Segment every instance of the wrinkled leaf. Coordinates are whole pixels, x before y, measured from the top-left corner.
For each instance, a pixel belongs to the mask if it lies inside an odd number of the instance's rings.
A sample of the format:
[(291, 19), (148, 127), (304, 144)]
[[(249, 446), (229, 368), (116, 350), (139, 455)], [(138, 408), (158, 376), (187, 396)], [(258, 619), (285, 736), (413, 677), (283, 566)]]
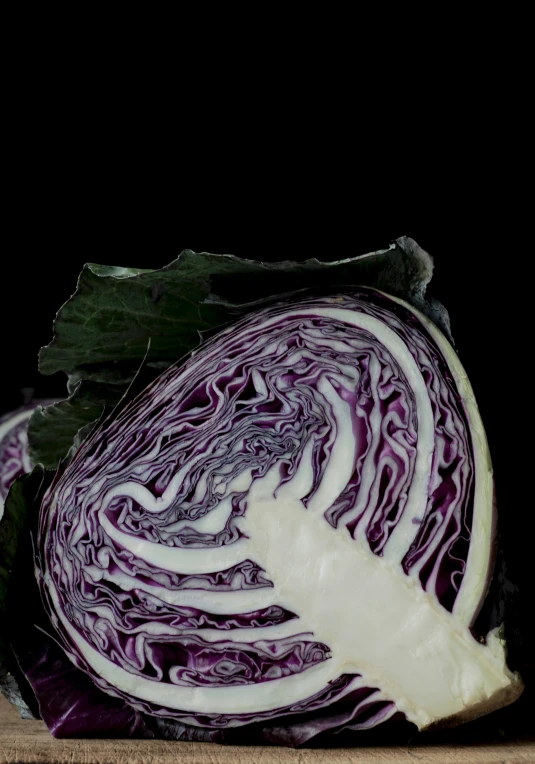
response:
[(387, 249), (365, 255), (328, 262), (312, 259), (302, 262), (285, 261), (267, 264), (233, 256), (183, 251), (175, 261), (158, 270), (139, 269), (89, 264), (84, 267), (75, 293), (60, 310), (55, 321), (53, 341), (40, 352), (40, 369), (45, 375), (63, 371), (68, 375), (69, 399), (35, 411), (29, 425), (30, 454), (33, 461), (52, 470), (69, 452), (73, 453), (106, 410), (115, 406), (144, 363), (143, 379), (146, 383), (197, 346), (221, 326), (273, 299), (274, 295), (299, 292), (306, 288), (322, 288), (326, 282), (343, 284), (364, 283), (403, 296), (428, 313), (448, 333), (450, 327), (443, 307), (424, 301), (425, 288), (432, 275), (432, 259), (415, 242), (403, 236)]
[[(199, 332), (210, 330), (234, 318), (237, 306), (246, 306), (277, 294), (332, 284), (367, 284), (404, 297), (421, 307), (425, 307), (423, 294), (432, 274), (432, 260), (415, 242), (403, 236), (387, 249), (330, 263), (314, 259), (303, 262), (286, 261), (270, 264), (252, 261), (229, 255), (218, 255), (184, 250), (175, 261), (158, 270), (117, 268), (92, 264), (86, 265), (80, 276), (75, 294), (60, 309), (54, 325), (54, 339), (40, 352), (40, 369), (45, 375), (61, 371), (94, 381), (117, 384), (131, 379), (144, 355), (148, 340), (152, 340), (150, 361), (171, 364), (199, 344)], [(435, 320), (443, 321), (438, 312)]]
[(68, 399), (46, 407), (38, 406), (30, 418), (28, 430), (30, 457), (34, 464), (41, 464), (47, 469), (54, 469), (70, 450), (75, 440), (79, 446), (82, 439), (87, 436), (106, 408), (114, 406), (121, 397), (122, 391), (109, 385), (79, 380)]

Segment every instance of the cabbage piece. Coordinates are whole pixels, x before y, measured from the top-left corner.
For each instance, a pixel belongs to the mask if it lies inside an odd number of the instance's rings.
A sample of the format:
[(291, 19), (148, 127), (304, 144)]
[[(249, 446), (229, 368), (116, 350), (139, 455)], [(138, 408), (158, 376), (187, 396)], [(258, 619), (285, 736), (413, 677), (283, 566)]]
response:
[[(3, 518), (5, 501), (12, 485), (17, 478), (31, 470), (28, 449), (27, 427), (33, 408), (32, 406), (25, 406), (0, 417), (0, 522)], [(7, 619), (7, 584), (10, 570), (5, 563), (10, 551), (4, 547), (12, 546), (10, 538), (6, 545), (4, 537), (6, 530), (5, 523), (0, 523), (0, 687), (0, 692), (18, 707), (23, 717), (32, 718), (32, 714), (27, 704), (20, 695), (18, 685), (12, 673), (13, 661), (4, 631), (4, 623)]]
[(33, 405), (21, 407), (17, 410), (0, 417), (0, 519), (3, 514), (5, 500), (11, 486), (16, 478), (31, 471), (32, 467), (29, 456), (27, 429), (29, 419), (34, 409)]
[(0, 692), (19, 708), (22, 716), (26, 718), (33, 718), (34, 714), (21, 694), (14, 673), (16, 669), (8, 642), (5, 626), (8, 620), (7, 607), (7, 592), (11, 569), (14, 563), (19, 536), (25, 524), (25, 512), (16, 512), (4, 519), (4, 507), (10, 490), (16, 480), (30, 472), (33, 467), (29, 452), (28, 433), (28, 425), (30, 417), (35, 410), (53, 402), (45, 400), (32, 402), (6, 414), (0, 418)]
[[(38, 458), (32, 458), (28, 434), (28, 430), (32, 417), (46, 418), (49, 439), (52, 431), (52, 439), (56, 445), (60, 441), (62, 447), (61, 456), (66, 454), (80, 425), (75, 430), (71, 424), (72, 435), (70, 431), (66, 435), (66, 446), (61, 441), (62, 432), (55, 421), (50, 424), (49, 420), (54, 413), (71, 402), (65, 401), (57, 403), (52, 400), (35, 400), (23, 406), (0, 417), (0, 519), (2, 518), (5, 502), (10, 488), (17, 478), (30, 472), (34, 463), (38, 463), (40, 454), (36, 454)], [(94, 420), (101, 410), (97, 408), (93, 398), (92, 404), (96, 407), (91, 410), (84, 399), (84, 409), (89, 411), (90, 419), (86, 418), (81, 424)], [(78, 408), (70, 405), (70, 413), (74, 409), (76, 414), (80, 417)]]
[(471, 631), (490, 582), (495, 529), (492, 470), (484, 431), (469, 382), (447, 339), (427, 317), (404, 301), (367, 287), (283, 301), (251, 314), (209, 339), (186, 360), (172, 367), (89, 436), (47, 492), (40, 510), (36, 575), (55, 635), (71, 661), (103, 691), (154, 720), (172, 720), (193, 737), (227, 733), (259, 723), (271, 741), (300, 744), (327, 730), (368, 729), (402, 715), (421, 729), (468, 720), (514, 700), (523, 688), (519, 677), (507, 669), (503, 641), (495, 630), (480, 642)]

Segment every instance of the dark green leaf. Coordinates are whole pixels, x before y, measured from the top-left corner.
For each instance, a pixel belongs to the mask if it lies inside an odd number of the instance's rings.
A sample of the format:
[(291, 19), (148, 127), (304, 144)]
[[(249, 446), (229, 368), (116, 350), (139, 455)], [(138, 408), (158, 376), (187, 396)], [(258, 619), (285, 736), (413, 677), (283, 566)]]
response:
[(107, 407), (113, 407), (121, 397), (124, 389), (88, 381), (78, 381), (68, 399), (46, 407), (38, 406), (29, 420), (28, 431), (30, 458), (34, 464), (41, 464), (47, 469), (55, 469), (74, 444), (78, 446), (82, 439), (88, 435)]
[(75, 293), (60, 310), (55, 321), (53, 341), (40, 353), (40, 370), (47, 375), (62, 370), (68, 374), (70, 397), (65, 401), (35, 412), (29, 423), (30, 456), (34, 462), (53, 468), (88, 435), (106, 407), (114, 407), (138, 372), (140, 364), (144, 360), (145, 370), (136, 384), (136, 391), (151, 371), (154, 376), (197, 346), (201, 337), (206, 337), (242, 313), (258, 308), (276, 295), (289, 294), (313, 287), (368, 285), (404, 297), (428, 313), (448, 334), (448, 326), (440, 307), (424, 301), (424, 292), (432, 274), (432, 259), (410, 239), (401, 238), (385, 250), (328, 263), (313, 259), (302, 262), (285, 261), (267, 264), (225, 255), (217, 255), (184, 250), (175, 261), (160, 270), (144, 270), (91, 264), (84, 267)]
[(350, 257), (334, 262), (322, 262), (316, 259), (299, 262), (288, 261), (266, 264), (226, 255), (217, 255), (184, 250), (174, 262), (159, 270), (143, 270), (94, 265), (86, 265), (80, 276), (75, 294), (60, 310), (55, 322), (53, 341), (40, 352), (40, 369), (45, 375), (61, 371), (78, 374), (84, 379), (115, 384), (130, 381), (145, 353), (148, 339), (152, 339), (150, 361), (171, 364), (198, 345), (199, 333), (224, 324), (236, 316), (235, 306), (245, 307), (256, 301), (305, 288), (332, 285), (368, 285), (421, 302), (432, 271), (432, 259), (409, 238), (398, 239), (389, 249), (357, 257)]
[(40, 371), (50, 375), (61, 369), (67, 373), (80, 372), (84, 379), (99, 381), (130, 381), (144, 355), (150, 337), (153, 343), (153, 360), (174, 362), (198, 343), (198, 329), (209, 328), (225, 320), (227, 313), (222, 307), (202, 303), (209, 291), (199, 280), (181, 278), (178, 270), (143, 272), (128, 276), (123, 274), (124, 269), (113, 269), (87, 265), (81, 273), (76, 293), (61, 309), (55, 322), (55, 336), (51, 344), (40, 351)]

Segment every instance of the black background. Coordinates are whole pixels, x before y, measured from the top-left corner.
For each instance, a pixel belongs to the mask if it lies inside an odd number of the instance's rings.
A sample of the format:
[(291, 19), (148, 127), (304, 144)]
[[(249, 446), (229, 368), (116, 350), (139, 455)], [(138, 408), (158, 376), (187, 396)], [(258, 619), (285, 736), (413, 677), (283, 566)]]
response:
[[(320, 258), (334, 260), (382, 248), (399, 235), (409, 235), (435, 257), (435, 275), (428, 291), (448, 307), (456, 346), (474, 388), (488, 435), (497, 481), (501, 528), (508, 555), (508, 574), (520, 590), (520, 613), (515, 614), (524, 642), (511, 656), (529, 677), (533, 664), (528, 612), (533, 604), (533, 538), (527, 530), (533, 513), (532, 458), (526, 451), (533, 415), (531, 374), (525, 368), (533, 351), (529, 288), (529, 259), (515, 230), (521, 210), (511, 198), (511, 179), (467, 145), (462, 156), (423, 157), (423, 170), (416, 170), (412, 158), (400, 151), (393, 165), (361, 175), (359, 157), (334, 156), (329, 148), (320, 171), (312, 150), (292, 145), (284, 158), (261, 142), (242, 154), (239, 173), (232, 152), (219, 145), (227, 161), (196, 161), (203, 152), (180, 140), (171, 153), (145, 144), (140, 158), (138, 142), (102, 139), (96, 144), (89, 130), (75, 139), (63, 132), (50, 141), (31, 133), (35, 141), (25, 145), (25, 156), (14, 175), (8, 205), (8, 230), (13, 231), (0, 271), (3, 297), (0, 306), (3, 331), (1, 412), (20, 406), (24, 389), (33, 389), (37, 398), (64, 394), (62, 375), (44, 379), (37, 371), (37, 349), (51, 339), (54, 313), (75, 289), (77, 275), (85, 262), (155, 268), (167, 264), (184, 248), (266, 260)], [(527, 695), (518, 713), (529, 714)], [(190, 159), (186, 168), (181, 154)]]

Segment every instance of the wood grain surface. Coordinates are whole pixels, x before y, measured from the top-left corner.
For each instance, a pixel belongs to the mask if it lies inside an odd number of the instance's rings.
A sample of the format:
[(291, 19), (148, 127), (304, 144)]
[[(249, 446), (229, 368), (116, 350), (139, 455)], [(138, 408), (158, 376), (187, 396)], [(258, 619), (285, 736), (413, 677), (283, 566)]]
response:
[(346, 748), (325, 750), (297, 750), (274, 747), (249, 747), (165, 741), (109, 740), (56, 740), (48, 732), (43, 722), (22, 720), (16, 710), (0, 695), (0, 764), (32, 764), (36, 763), (57, 764), (271, 764), (402, 764), (450, 764), (522, 764), (535, 761), (535, 741), (520, 740), (511, 742), (474, 745)]

